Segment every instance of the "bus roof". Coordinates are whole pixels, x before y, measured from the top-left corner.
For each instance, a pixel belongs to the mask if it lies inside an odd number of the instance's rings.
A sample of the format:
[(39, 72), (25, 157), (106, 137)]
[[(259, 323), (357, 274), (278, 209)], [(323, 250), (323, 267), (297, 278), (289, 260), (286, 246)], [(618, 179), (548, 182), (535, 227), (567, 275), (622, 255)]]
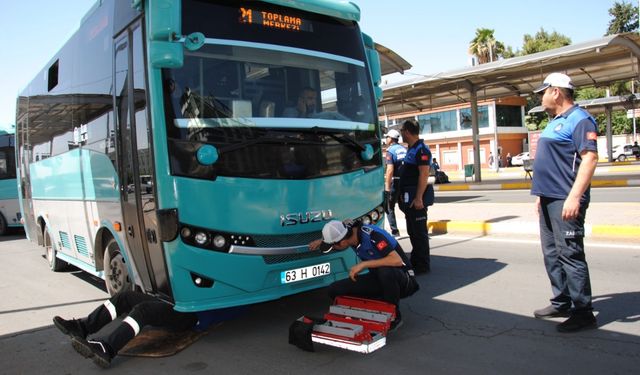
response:
[(294, 8), (324, 15), (356, 22), (360, 21), (360, 9), (355, 3), (351, 2), (335, 0), (264, 0), (262, 1), (282, 6)]

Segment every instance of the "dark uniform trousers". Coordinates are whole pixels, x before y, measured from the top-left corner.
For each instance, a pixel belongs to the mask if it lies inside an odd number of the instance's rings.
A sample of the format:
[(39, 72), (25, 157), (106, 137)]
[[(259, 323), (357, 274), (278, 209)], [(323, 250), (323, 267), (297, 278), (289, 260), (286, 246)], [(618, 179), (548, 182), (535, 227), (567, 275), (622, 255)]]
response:
[[(137, 292), (125, 291), (112, 297), (109, 301), (115, 308), (116, 316), (126, 315), (134, 320), (138, 325), (140, 329), (147, 325), (163, 327), (175, 330), (186, 330), (194, 327), (197, 322), (197, 315), (193, 313), (183, 313), (174, 310), (173, 306), (152, 296)], [(108, 345), (113, 357), (137, 334), (130, 325), (122, 321), (110, 334), (104, 337), (96, 337), (92, 338)], [(96, 333), (106, 325), (112, 321), (112, 315), (104, 304), (94, 310), (87, 318), (82, 321), (88, 334)]]
[(550, 302), (556, 309), (565, 310), (573, 307), (575, 313), (592, 311), (592, 301), (589, 271), (585, 256), (583, 243), (584, 231), (584, 223), (588, 204), (581, 205), (577, 219), (565, 221), (562, 218), (562, 211), (565, 200), (541, 197), (539, 214), (541, 243), (546, 270), (551, 283), (553, 297)]
[(368, 273), (357, 275), (355, 283), (349, 278), (337, 281), (331, 284), (328, 291), (329, 297), (333, 300), (338, 296), (350, 296), (375, 299), (381, 300), (398, 306), (400, 299), (412, 295), (418, 288), (417, 283), (413, 277), (400, 267), (381, 267), (377, 268), (371, 268)]
[(404, 212), (406, 219), (407, 230), (412, 247), (411, 260), (413, 267), (417, 272), (430, 268), (430, 249), (427, 224), (427, 208), (420, 209), (416, 209), (412, 207), (405, 207)]
[(389, 201), (385, 209), (387, 217), (392, 234), (398, 233), (397, 221), (395, 213), (395, 208), (398, 201), (399, 195), (399, 191), (397, 186), (398, 184), (398, 178), (394, 177), (392, 181), (390, 194), (389, 197)]

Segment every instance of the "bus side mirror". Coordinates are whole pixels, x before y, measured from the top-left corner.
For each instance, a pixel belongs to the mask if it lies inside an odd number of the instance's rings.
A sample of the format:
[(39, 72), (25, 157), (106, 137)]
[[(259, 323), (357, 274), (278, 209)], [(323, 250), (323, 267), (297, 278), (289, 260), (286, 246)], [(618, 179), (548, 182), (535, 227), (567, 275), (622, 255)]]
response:
[(377, 103), (381, 101), (383, 97), (383, 91), (380, 87), (381, 81), (381, 68), (379, 54), (375, 49), (375, 45), (372, 38), (366, 34), (362, 33), (363, 40), (368, 64), (371, 77), (374, 88), (374, 92)]
[(147, 6), (148, 14), (148, 35), (150, 40), (149, 51), (150, 62), (154, 68), (177, 68), (183, 65), (184, 59), (183, 44), (176, 41), (180, 38), (181, 32), (181, 0), (148, 0)]

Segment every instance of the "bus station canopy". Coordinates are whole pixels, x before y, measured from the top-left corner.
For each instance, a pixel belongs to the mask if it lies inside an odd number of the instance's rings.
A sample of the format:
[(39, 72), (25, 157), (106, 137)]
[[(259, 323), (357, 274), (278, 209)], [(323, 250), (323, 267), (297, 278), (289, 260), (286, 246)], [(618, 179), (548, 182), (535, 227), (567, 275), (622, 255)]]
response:
[(382, 86), (385, 95), (379, 105), (379, 114), (392, 116), (397, 114), (434, 109), (439, 107), (471, 102), (471, 91), (476, 92), (478, 100), (491, 99), (509, 96), (527, 96), (542, 83), (546, 75), (552, 72), (563, 72), (570, 76), (577, 87), (592, 86), (606, 86), (615, 81), (637, 78), (639, 74), (640, 36), (635, 33), (624, 33), (605, 37), (597, 40), (575, 44), (559, 48), (479, 65), (415, 78)]
[(375, 43), (375, 49), (379, 54), (381, 66), (381, 74), (385, 75), (393, 73), (404, 73), (405, 70), (411, 69), (412, 65), (399, 55), (392, 50), (380, 44)]
[[(576, 101), (575, 103), (579, 106), (588, 110), (592, 114), (597, 114), (605, 112), (608, 110), (623, 110), (640, 109), (640, 94), (636, 93), (625, 96), (615, 96), (600, 98)], [(544, 108), (541, 106), (536, 106), (528, 111), (529, 114), (544, 112)]]

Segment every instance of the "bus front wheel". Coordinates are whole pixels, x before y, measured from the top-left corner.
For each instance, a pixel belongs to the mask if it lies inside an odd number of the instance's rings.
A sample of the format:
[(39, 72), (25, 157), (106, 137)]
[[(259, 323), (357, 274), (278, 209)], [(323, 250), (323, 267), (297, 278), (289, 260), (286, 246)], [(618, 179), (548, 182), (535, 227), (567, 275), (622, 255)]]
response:
[(104, 253), (104, 262), (105, 282), (108, 293), (112, 296), (124, 290), (131, 290), (131, 284), (125, 260), (119, 247), (115, 239), (111, 239), (107, 244)]
[(51, 238), (48, 232), (48, 228), (45, 228), (44, 235), (44, 239), (45, 255), (48, 262), (49, 266), (52, 271), (57, 272), (63, 271), (66, 267), (67, 263), (60, 259), (56, 257), (56, 251), (52, 243)]

